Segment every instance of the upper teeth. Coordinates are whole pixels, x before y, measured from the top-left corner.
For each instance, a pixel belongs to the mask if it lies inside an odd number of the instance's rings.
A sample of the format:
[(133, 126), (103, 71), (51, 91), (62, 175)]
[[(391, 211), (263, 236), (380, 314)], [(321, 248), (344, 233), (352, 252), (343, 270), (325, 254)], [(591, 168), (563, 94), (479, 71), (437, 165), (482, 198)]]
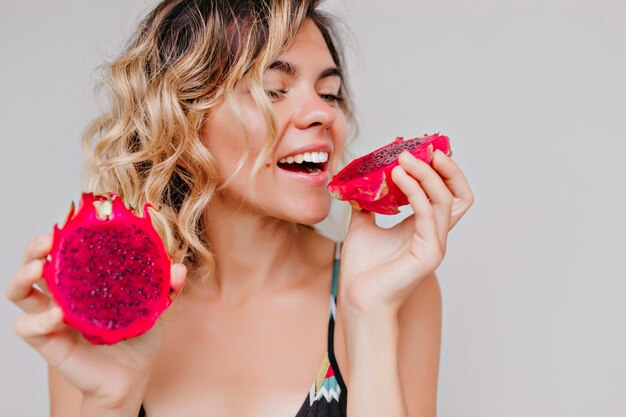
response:
[(323, 163), (328, 161), (329, 155), (327, 152), (305, 152), (305, 153), (289, 156), (281, 159), (277, 162), (282, 163), (294, 163), (294, 162), (299, 164), (303, 162)]

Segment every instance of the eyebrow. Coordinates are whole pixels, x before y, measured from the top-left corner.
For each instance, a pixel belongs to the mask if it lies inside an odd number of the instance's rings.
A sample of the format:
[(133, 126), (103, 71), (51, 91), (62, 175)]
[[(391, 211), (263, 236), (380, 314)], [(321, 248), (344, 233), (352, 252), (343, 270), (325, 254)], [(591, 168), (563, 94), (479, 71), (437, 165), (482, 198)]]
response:
[(343, 81), (343, 77), (341, 71), (336, 67), (332, 67), (324, 70), (321, 74), (319, 78), (320, 80), (328, 77), (335, 76), (339, 77)]
[[(268, 69), (272, 70), (276, 70), (284, 73), (290, 76), (295, 78), (299, 76), (299, 71), (290, 63), (285, 61), (277, 60), (269, 65)], [(342, 80), (343, 78), (341, 71), (336, 67), (331, 67), (324, 70), (320, 75), (318, 79), (319, 80), (333, 76), (337, 76)]]
[(290, 63), (285, 61), (276, 60), (269, 65), (268, 69), (272, 70), (276, 70), (284, 73), (292, 77), (296, 78), (299, 74), (295, 67)]

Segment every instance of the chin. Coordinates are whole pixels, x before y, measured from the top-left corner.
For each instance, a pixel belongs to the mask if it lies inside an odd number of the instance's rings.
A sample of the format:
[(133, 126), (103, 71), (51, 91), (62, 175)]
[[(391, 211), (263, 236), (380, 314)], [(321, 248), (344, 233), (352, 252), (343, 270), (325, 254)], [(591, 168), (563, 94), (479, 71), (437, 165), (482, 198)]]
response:
[(321, 222), (329, 215), (331, 206), (330, 195), (325, 198), (313, 198), (299, 201), (297, 204), (284, 205), (284, 209), (288, 209), (290, 220), (299, 224), (310, 225), (314, 225)]
[(312, 226), (321, 222), (326, 219), (326, 218), (329, 214), (329, 211), (325, 212), (316, 216), (314, 215), (308, 216), (306, 217), (302, 216), (298, 219), (295, 222), (299, 224), (308, 225)]

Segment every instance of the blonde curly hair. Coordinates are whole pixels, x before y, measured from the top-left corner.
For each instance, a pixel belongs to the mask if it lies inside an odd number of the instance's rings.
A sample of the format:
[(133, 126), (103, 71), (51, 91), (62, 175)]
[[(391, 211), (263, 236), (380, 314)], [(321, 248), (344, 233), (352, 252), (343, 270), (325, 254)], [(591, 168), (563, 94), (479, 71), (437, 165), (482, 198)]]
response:
[[(263, 161), (272, 151), (277, 142), (276, 126), (270, 101), (262, 86), (262, 73), (290, 43), (305, 19), (310, 19), (317, 25), (325, 39), (335, 63), (341, 71), (343, 59), (337, 43), (336, 32), (328, 15), (319, 10), (319, 0), (167, 0), (162, 2), (144, 19), (122, 55), (105, 68), (105, 78), (100, 86), (107, 94), (108, 109), (91, 123), (84, 134), (83, 141), (88, 158), (85, 179), (85, 190), (100, 193), (112, 191), (118, 193), (129, 206), (139, 209), (148, 201), (160, 209), (152, 214), (153, 224), (161, 236), (173, 261), (185, 263), (194, 275), (206, 278), (215, 271), (215, 261), (203, 230), (203, 214), (208, 204), (225, 181), (218, 176), (215, 158), (202, 143), (199, 133), (206, 116), (214, 106), (224, 100), (238, 113), (233, 95), (235, 85), (245, 77), (250, 83), (252, 95), (266, 121), (268, 136), (266, 145), (255, 160), (253, 173), (261, 167)], [(353, 120), (348, 89), (344, 82), (340, 94), (346, 99), (340, 103), (349, 120)], [(249, 154), (245, 152), (238, 166), (242, 167)], [(240, 116), (240, 123), (245, 128), (245, 121)]]

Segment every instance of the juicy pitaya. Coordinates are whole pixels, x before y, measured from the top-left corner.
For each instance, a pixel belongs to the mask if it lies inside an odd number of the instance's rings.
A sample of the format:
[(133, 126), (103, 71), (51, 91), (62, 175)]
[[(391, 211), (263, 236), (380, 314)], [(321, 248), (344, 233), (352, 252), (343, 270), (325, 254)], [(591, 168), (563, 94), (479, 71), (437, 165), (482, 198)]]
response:
[(437, 148), (447, 155), (451, 155), (451, 151), (448, 136), (434, 134), (408, 140), (399, 137), (391, 143), (353, 161), (331, 179), (328, 189), (332, 196), (340, 200), (349, 201), (352, 206), (358, 209), (363, 209), (382, 214), (395, 214), (399, 212), (398, 207), (408, 204), (408, 199), (391, 179), (391, 170), (398, 165), (398, 156), (405, 150), (427, 163), (431, 162), (433, 153)]
[(64, 321), (78, 330), (93, 344), (110, 344), (142, 334), (151, 328), (158, 317), (170, 304), (170, 261), (162, 241), (152, 225), (148, 211), (149, 204), (144, 205), (144, 217), (138, 217), (127, 209), (119, 196), (113, 193), (102, 195), (83, 193), (79, 211), (75, 214), (73, 204), (62, 230), (55, 226), (52, 250), (42, 272), (51, 295), (64, 312)]

